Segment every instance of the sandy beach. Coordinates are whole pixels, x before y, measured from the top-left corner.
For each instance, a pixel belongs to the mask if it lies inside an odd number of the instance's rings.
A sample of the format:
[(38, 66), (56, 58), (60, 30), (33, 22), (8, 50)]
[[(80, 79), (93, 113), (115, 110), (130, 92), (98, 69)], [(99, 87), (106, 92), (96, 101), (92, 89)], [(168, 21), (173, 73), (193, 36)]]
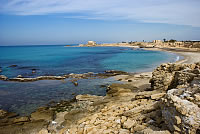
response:
[(200, 60), (200, 52), (192, 51), (191, 51), (187, 49), (183, 49), (177, 48), (179, 49), (173, 48), (174, 49), (168, 48), (142, 48), (146, 50), (159, 51), (164, 51), (178, 54), (179, 55), (184, 57), (184, 59), (182, 60), (177, 61), (176, 63), (192, 63), (199, 62)]
[[(119, 80), (127, 84), (127, 83), (135, 86), (141, 90), (143, 90), (147, 88), (150, 88), (151, 85), (150, 85), (149, 81), (152, 76), (152, 72), (141, 72), (143, 73), (139, 73), (131, 75), (120, 75), (113, 77), (117, 80)], [(143, 49), (151, 51), (164, 51), (172, 53), (176, 53), (177, 54), (184, 57), (184, 59), (176, 61), (175, 63), (180, 64), (185, 63), (190, 64), (198, 62), (200, 62), (200, 52), (193, 52), (183, 49), (177, 49), (155, 48), (143, 48)], [(130, 45), (129, 47), (131, 47)]]

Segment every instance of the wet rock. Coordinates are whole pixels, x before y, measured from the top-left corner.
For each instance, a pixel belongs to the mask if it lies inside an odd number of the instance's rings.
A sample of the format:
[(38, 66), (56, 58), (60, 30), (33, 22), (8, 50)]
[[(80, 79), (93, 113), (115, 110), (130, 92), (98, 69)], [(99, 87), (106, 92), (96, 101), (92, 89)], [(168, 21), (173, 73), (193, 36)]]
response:
[(87, 94), (85, 95), (78, 95), (76, 96), (76, 100), (81, 101), (94, 101), (92, 102), (97, 101), (104, 98), (101, 96), (91, 95)]
[(33, 74), (36, 73), (36, 69), (32, 69), (32, 72)]
[(0, 129), (0, 133), (3, 134), (20, 134), (18, 133), (23, 134), (37, 134), (41, 129), (46, 128), (47, 128), (48, 122), (46, 122), (39, 120), (41, 121), (37, 121), (27, 122), (23, 124), (14, 124), (5, 126), (1, 126)]
[(4, 75), (0, 75), (0, 80), (9, 80), (7, 79), (9, 78)]
[(54, 111), (53, 111), (49, 109), (44, 107), (45, 108), (41, 107), (43, 108), (39, 108), (35, 113), (34, 111), (31, 115), (31, 118), (29, 119), (34, 120), (43, 120), (50, 121), (54, 119), (54, 115), (55, 115)]
[(108, 70), (104, 72), (107, 73), (108, 73), (116, 75), (127, 75), (129, 73), (122, 71), (112, 70)]
[(29, 120), (29, 118), (27, 117), (17, 117), (19, 118), (15, 118), (13, 121), (13, 123), (24, 122), (28, 122)]
[(137, 90), (135, 89), (139, 89), (138, 88), (128, 84), (124, 84), (115, 83), (111, 84), (111, 85), (107, 87), (107, 96), (120, 96), (121, 95), (122, 96), (128, 94), (133, 92), (131, 91)]
[(17, 67), (19, 65), (17, 65), (13, 64), (15, 65), (11, 65), (8, 67)]
[(65, 114), (64, 118), (66, 121), (66, 123), (70, 123), (69, 124), (81, 118), (82, 117), (84, 117), (86, 111), (80, 109), (80, 111), (78, 108), (77, 110), (73, 110), (69, 112), (66, 114)]
[(75, 85), (73, 86), (78, 86), (78, 82), (71, 82)]
[(17, 78), (23, 78), (23, 76), (22, 75), (18, 75)]
[(108, 86), (109, 85), (100, 85), (101, 88), (104, 88)]
[(12, 125), (10, 124), (14, 124), (16, 123), (12, 121), (16, 118), (15, 117), (19, 116), (15, 113), (13, 113), (2, 110), (0, 110), (0, 127), (3, 126)]
[(0, 118), (2, 118), (6, 116), (8, 112), (4, 111), (5, 110), (0, 110)]

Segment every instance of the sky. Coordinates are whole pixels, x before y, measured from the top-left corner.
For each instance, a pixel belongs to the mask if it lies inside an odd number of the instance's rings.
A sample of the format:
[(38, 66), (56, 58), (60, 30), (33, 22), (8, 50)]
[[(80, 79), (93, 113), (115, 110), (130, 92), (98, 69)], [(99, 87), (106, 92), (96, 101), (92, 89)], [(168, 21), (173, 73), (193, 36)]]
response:
[(89, 40), (93, 40), (99, 43), (107, 43), (127, 41), (151, 41), (156, 39), (160, 40), (164, 39), (189, 40), (200, 40), (200, 0), (0, 0), (0, 45), (30, 45), (63, 44), (74, 44), (85, 43)]

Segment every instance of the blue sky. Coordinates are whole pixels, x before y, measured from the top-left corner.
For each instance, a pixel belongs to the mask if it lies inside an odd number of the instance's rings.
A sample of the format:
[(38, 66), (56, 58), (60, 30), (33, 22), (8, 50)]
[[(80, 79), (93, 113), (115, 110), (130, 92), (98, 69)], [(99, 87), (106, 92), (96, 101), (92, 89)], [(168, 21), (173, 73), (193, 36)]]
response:
[(86, 43), (87, 40), (94, 40), (100, 43), (105, 42), (137, 41), (143, 41), (141, 40), (151, 41), (155, 39), (161, 39), (166, 38), (166, 39), (189, 40), (200, 40), (200, 0), (0, 0), (0, 45), (20, 45), (57, 44)]

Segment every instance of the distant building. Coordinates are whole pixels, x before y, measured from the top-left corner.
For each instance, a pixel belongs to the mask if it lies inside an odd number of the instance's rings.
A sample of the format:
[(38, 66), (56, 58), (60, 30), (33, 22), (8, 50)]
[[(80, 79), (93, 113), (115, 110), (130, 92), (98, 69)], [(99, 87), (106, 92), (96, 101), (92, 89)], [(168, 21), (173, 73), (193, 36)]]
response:
[(86, 45), (90, 45), (93, 46), (98, 44), (94, 41), (88, 41), (88, 44)]
[(162, 43), (162, 41), (160, 40), (153, 40), (153, 43), (160, 44), (158, 43)]
[(185, 43), (181, 41), (177, 41), (173, 43), (176, 45), (174, 46), (179, 46), (179, 47), (183, 45)]

